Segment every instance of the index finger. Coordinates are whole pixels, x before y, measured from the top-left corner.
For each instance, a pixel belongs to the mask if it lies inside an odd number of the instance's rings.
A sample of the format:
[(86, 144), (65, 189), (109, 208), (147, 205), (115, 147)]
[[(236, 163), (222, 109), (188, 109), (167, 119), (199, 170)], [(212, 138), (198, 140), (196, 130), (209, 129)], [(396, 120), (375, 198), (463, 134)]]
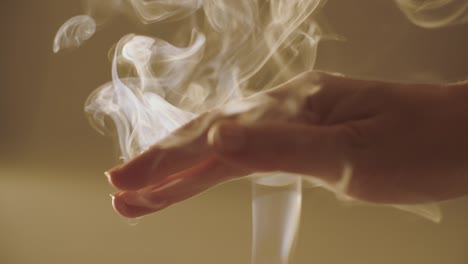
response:
[(169, 136), (146, 151), (129, 161), (106, 172), (109, 182), (116, 188), (120, 190), (138, 190), (162, 180), (171, 175), (190, 168), (203, 161), (209, 158), (212, 153), (208, 145), (206, 133), (208, 128), (217, 118), (217, 113), (207, 113), (191, 121), (177, 130)]

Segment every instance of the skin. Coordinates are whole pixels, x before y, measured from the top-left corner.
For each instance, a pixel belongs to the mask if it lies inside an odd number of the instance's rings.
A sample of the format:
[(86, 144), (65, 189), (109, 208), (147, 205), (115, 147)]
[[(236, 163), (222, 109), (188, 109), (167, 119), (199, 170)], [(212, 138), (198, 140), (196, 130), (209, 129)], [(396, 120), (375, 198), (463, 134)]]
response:
[[(107, 172), (110, 183), (118, 190), (113, 201), (114, 207), (119, 214), (133, 218), (159, 211), (175, 203), (181, 202), (221, 183), (257, 172), (281, 171), (301, 174), (312, 179), (318, 179), (334, 187), (340, 182), (346, 165), (351, 169), (352, 175), (345, 189), (339, 190), (352, 198), (375, 203), (407, 204), (440, 201), (468, 195), (468, 112), (465, 105), (468, 100), (468, 82), (441, 85), (431, 84), (405, 84), (351, 79), (341, 76), (315, 72), (306, 72), (267, 93), (270, 97), (284, 100), (297, 94), (298, 87), (303, 90), (321, 86), (320, 92), (304, 97), (297, 115), (286, 120), (266, 118), (250, 124), (241, 123), (239, 118), (219, 118), (209, 123), (197, 137), (181, 145), (169, 146), (156, 145), (136, 158)], [(174, 135), (182, 135), (208, 115), (204, 115), (176, 131)]]

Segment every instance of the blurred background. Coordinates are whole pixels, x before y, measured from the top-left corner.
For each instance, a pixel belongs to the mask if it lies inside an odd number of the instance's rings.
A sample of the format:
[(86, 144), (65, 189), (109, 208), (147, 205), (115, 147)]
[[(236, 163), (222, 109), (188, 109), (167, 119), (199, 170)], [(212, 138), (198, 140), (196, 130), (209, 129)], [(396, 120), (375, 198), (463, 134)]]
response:
[[(52, 42), (57, 29), (69, 18), (82, 13), (81, 2), (56, 0), (30, 1), (3, 0), (0, 12), (0, 62), (0, 264), (105, 263), (205, 263), (250, 263), (251, 230), (250, 185), (247, 180), (225, 184), (190, 200), (143, 219), (136, 225), (131, 225), (113, 212), (109, 195), (112, 191), (102, 173), (118, 162), (117, 152), (111, 140), (92, 130), (84, 114), (83, 105), (88, 95), (97, 87), (110, 79), (110, 63), (106, 53), (122, 35), (133, 32), (151, 34), (126, 18), (117, 19), (78, 50), (53, 55)], [(468, 198), (442, 203), (443, 220), (439, 225), (396, 209), (366, 206), (350, 206), (336, 200), (332, 194), (318, 189), (307, 189), (304, 193), (303, 210), (298, 244), (291, 263), (351, 264), (364, 263), (438, 264), (442, 263), (461, 264), (468, 263)], [(323, 11), (328, 19), (328, 26), (347, 41), (324, 41), (320, 44), (317, 69), (339, 72), (359, 77), (390, 80), (444, 82), (468, 78), (468, 25), (432, 30), (419, 28), (409, 23), (392, 1), (357, 0), (353, 1), (329, 0)]]

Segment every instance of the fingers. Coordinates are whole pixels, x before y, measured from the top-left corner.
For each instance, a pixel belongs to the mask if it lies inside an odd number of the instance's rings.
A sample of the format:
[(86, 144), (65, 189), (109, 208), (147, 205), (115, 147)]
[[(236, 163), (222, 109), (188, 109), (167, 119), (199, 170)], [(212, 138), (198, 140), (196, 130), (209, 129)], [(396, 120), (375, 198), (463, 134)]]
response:
[(253, 171), (282, 171), (310, 175), (316, 175), (324, 180), (332, 182), (339, 180), (342, 174), (345, 161), (349, 146), (346, 142), (346, 128), (341, 126), (314, 126), (281, 122), (260, 124), (252, 126), (244, 126), (231, 122), (225, 122), (214, 125), (208, 134), (209, 142), (222, 160), (235, 166), (247, 168)]
[(164, 140), (138, 156), (124, 164), (110, 170), (106, 174), (110, 183), (116, 188), (122, 190), (137, 190), (157, 182), (173, 174), (187, 169), (209, 158), (210, 150), (206, 140), (206, 132), (207, 128), (213, 121), (215, 115), (208, 114), (194, 120), (187, 124)]
[[(236, 119), (242, 117), (243, 113), (235, 114), (239, 116), (221, 116), (216, 113), (207, 114), (194, 120), (175, 132), (167, 139), (123, 165), (110, 170), (107, 174), (112, 185), (121, 191), (115, 195), (114, 207), (121, 214), (128, 217), (136, 217), (154, 212), (198, 194), (224, 181), (258, 171), (283, 171), (311, 175), (319, 175), (328, 181), (340, 180), (343, 167), (346, 145), (337, 140), (342, 131), (341, 126), (313, 126), (321, 117), (314, 110), (301, 116), (307, 122), (301, 123), (288, 120), (274, 120), (278, 123), (266, 123), (250, 126), (239, 126), (232, 122), (227, 122), (211, 127), (215, 121), (222, 119)], [(304, 74), (267, 93), (273, 97), (284, 101), (290, 95), (292, 90), (300, 86), (306, 87), (321, 80), (330, 79), (329, 83), (339, 83), (340, 76), (315, 74), (312, 77)], [(273, 105), (271, 110), (282, 111), (278, 105)], [(330, 93), (321, 93), (322, 97)], [(281, 119), (279, 113), (275, 119)]]
[(335, 183), (341, 180), (345, 162), (345, 158), (350, 152), (349, 143), (346, 139), (346, 127), (340, 126), (314, 126), (291, 123), (266, 123), (249, 126), (243, 126), (231, 121), (226, 121), (216, 124), (208, 131), (208, 141), (212, 150), (203, 160), (195, 163), (189, 168), (186, 163), (184, 169), (160, 179), (155, 183), (138, 190), (123, 191), (116, 194), (113, 202), (115, 210), (123, 216), (133, 218), (159, 211), (171, 205), (185, 200), (229, 180), (260, 171), (281, 171), (315, 176), (327, 182)]
[(163, 179), (179, 171), (181, 171), (191, 167), (207, 158), (208, 154), (205, 148), (202, 145), (197, 152), (196, 150), (195, 144), (189, 144), (189, 145), (179, 148), (164, 149), (156, 146), (123, 165), (113, 169), (107, 173), (110, 183), (116, 188), (122, 190), (138, 190)]
[(170, 176), (158, 183), (137, 191), (125, 191), (115, 194), (113, 204), (116, 211), (123, 216), (133, 218), (156, 212), (161, 210), (173, 204), (183, 201), (209, 189), (221, 183), (240, 176), (244, 174), (234, 168), (221, 163), (217, 158), (213, 156), (206, 160), (189, 169)]

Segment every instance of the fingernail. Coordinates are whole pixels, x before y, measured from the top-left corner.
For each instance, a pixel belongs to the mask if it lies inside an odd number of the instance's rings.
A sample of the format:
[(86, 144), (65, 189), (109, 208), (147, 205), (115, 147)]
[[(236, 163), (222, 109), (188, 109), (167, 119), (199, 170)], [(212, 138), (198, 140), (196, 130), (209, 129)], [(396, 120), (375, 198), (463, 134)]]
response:
[(161, 208), (148, 207), (140, 205), (137, 201), (135, 205), (132, 203), (136, 201), (127, 202), (133, 199), (130, 197), (135, 195), (131, 193), (127, 193), (121, 192), (119, 193), (115, 193), (115, 195), (111, 195), (112, 199), (112, 205), (115, 211), (120, 215), (126, 218), (130, 218), (134, 219), (157, 211), (161, 209)]
[(213, 127), (210, 131), (208, 137), (209, 143), (222, 152), (229, 153), (237, 153), (244, 149), (245, 145), (245, 129), (241, 126), (234, 124), (225, 123), (223, 124), (218, 124)]
[(113, 184), (112, 180), (111, 176), (112, 177), (110, 172), (109, 171), (105, 171), (107, 172), (104, 172), (104, 174), (106, 177), (109, 183), (112, 187), (116, 188), (117, 187)]
[(121, 202), (117, 203), (116, 200), (116, 196), (111, 194), (112, 204), (112, 206), (115, 212), (116, 212), (120, 215), (126, 217), (132, 217), (131, 212), (126, 204)]
[(112, 207), (115, 209), (115, 195), (113, 194), (109, 194), (111, 198)]

